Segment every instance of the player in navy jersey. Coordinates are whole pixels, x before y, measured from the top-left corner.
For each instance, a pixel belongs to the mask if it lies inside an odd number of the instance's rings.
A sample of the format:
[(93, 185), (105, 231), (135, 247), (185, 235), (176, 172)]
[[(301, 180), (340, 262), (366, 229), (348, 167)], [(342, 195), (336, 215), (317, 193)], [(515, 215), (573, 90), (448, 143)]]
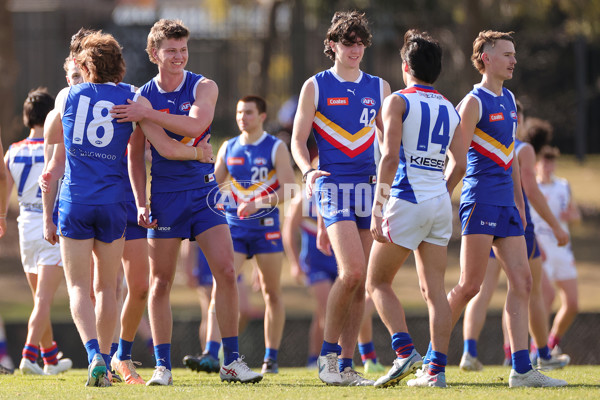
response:
[(367, 287), (380, 315), (392, 337), (392, 347), (398, 356), (388, 374), (375, 381), (376, 388), (394, 385), (422, 366), (422, 358), (415, 349), (407, 328), (402, 306), (392, 287), (394, 277), (410, 253), (414, 251), (420, 285), (429, 310), (430, 330), (433, 346), (433, 354), (428, 373), (408, 382), (409, 386), (445, 387), (445, 368), (451, 328), (450, 309), (444, 288), (447, 248), (452, 229), (452, 211), (450, 195), (454, 187), (443, 179), (446, 154), (454, 161), (465, 163), (460, 135), (453, 135), (460, 119), (453, 105), (432, 87), (441, 71), (442, 50), (439, 44), (427, 34), (412, 29), (406, 33), (401, 51), (403, 79), (407, 88), (394, 93), (385, 100), (382, 112), (385, 135), (381, 149), (382, 157), (379, 167), (375, 201), (372, 212), (371, 231), (375, 240), (369, 261)]
[(280, 282), (283, 253), (283, 249), (280, 228), (278, 204), (284, 201), (284, 185), (295, 182), (288, 149), (282, 141), (264, 132), (263, 124), (266, 118), (266, 101), (258, 96), (245, 96), (237, 102), (236, 119), (241, 134), (223, 143), (218, 153), (215, 169), (215, 176), (221, 187), (229, 176), (231, 181), (225, 185), (230, 189), (231, 201), (225, 201), (225, 212), (233, 240), (234, 248), (234, 264), (238, 274), (245, 259), (256, 258), (265, 307), (264, 329), (265, 345), (262, 373), (278, 373), (277, 355), (281, 341), (285, 319), (285, 313)]
[[(157, 367), (148, 385), (166, 385), (172, 382), (170, 354), (172, 327), (172, 317), (170, 305), (170, 292), (175, 272), (177, 255), (182, 239), (196, 240), (209, 262), (217, 286), (215, 302), (217, 317), (222, 335), (225, 360), (220, 372), (222, 381), (257, 382), (263, 378), (249, 369), (238, 352), (238, 298), (233, 259), (233, 247), (229, 230), (225, 218), (214, 210), (214, 198), (209, 194), (216, 186), (213, 163), (175, 162), (163, 158), (152, 148), (151, 216), (148, 216), (150, 205), (146, 201), (146, 189), (145, 166), (143, 162), (143, 140), (139, 140), (131, 146), (132, 158), (138, 161), (130, 167), (140, 220), (149, 228), (150, 278), (149, 312), (157, 363)], [(134, 103), (115, 107), (110, 111), (121, 123), (151, 121), (164, 128), (170, 137), (190, 146), (195, 146), (209, 135), (219, 89), (214, 81), (185, 70), (188, 57), (188, 44), (189, 30), (179, 21), (162, 19), (155, 23), (148, 36), (147, 50), (150, 60), (158, 66), (158, 75), (141, 88), (140, 92), (150, 100), (153, 109), (147, 109)]]
[[(320, 380), (335, 385), (372, 385), (373, 381), (364, 379), (352, 369), (352, 359), (364, 310), (366, 266), (372, 239), (369, 229), (373, 189), (375, 178), (374, 143), (377, 135), (376, 128), (382, 129), (380, 110), (384, 97), (390, 93), (389, 84), (380, 78), (366, 74), (360, 70), (360, 63), (372, 37), (365, 15), (357, 12), (336, 12), (324, 42), (326, 55), (334, 62), (333, 67), (308, 79), (302, 89), (294, 122), (291, 147), (293, 156), (307, 184), (307, 195), (317, 194), (319, 211), (322, 216), (338, 263), (339, 274), (328, 297), (323, 346), (318, 360)], [(317, 142), (319, 157), (318, 169), (312, 169), (307, 143), (312, 130)]]
[[(521, 182), (526, 209), (527, 224), (525, 230), (525, 237), (529, 264), (532, 276), (532, 286), (529, 303), (529, 327), (536, 349), (535, 359), (542, 370), (561, 368), (568, 364), (570, 359), (567, 355), (559, 354), (552, 354), (548, 345), (548, 338), (549, 330), (542, 290), (542, 259), (534, 229), (530, 210), (538, 210), (552, 228), (553, 235), (562, 246), (569, 242), (569, 234), (563, 230), (559, 222), (553, 215), (544, 196), (538, 187), (535, 178), (535, 169), (536, 149), (530, 143), (515, 139), (515, 152), (518, 158)], [(482, 369), (482, 365), (477, 358), (477, 341), (485, 320), (485, 314), (493, 293), (497, 285), (500, 269), (498, 263), (492, 251), (480, 292), (470, 301), (465, 310), (463, 326), (464, 350), (460, 365), (461, 369), (467, 371), (477, 371)], [(517, 107), (518, 125), (517, 136), (524, 140), (531, 137), (528, 133), (532, 127), (524, 128), (523, 108), (517, 100)], [(505, 336), (505, 364), (511, 365), (510, 355), (510, 344)], [(505, 329), (505, 317), (502, 324)]]
[[(116, 321), (116, 297), (115, 286), (123, 247), (126, 222), (124, 187), (128, 184), (122, 162), (133, 128), (132, 124), (117, 124), (110, 115), (110, 109), (115, 103), (122, 104), (129, 99), (151, 106), (148, 101), (135, 93), (132, 86), (120, 83), (125, 71), (125, 66), (119, 45), (111, 35), (95, 32), (81, 41), (82, 50), (74, 57), (80, 67), (86, 82), (61, 91), (56, 102), (62, 119), (66, 154), (65, 176), (60, 193), (58, 229), (73, 318), (88, 352), (89, 369), (87, 385), (110, 386), (106, 366), (110, 364), (109, 353)], [(167, 148), (176, 150), (168, 154), (173, 157), (178, 151), (183, 159), (198, 158), (196, 149), (190, 149), (167, 137), (162, 129), (148, 121), (144, 121), (140, 123), (145, 135), (154, 143), (165, 143)], [(91, 276), (89, 267), (93, 248), (97, 261), (94, 272), (94, 293), (96, 300), (96, 313), (89, 294)]]
[[(518, 161), (514, 157), (514, 141), (517, 124), (517, 114), (514, 96), (509, 90), (503, 87), (504, 81), (512, 78), (516, 60), (514, 41), (510, 33), (482, 31), (474, 41), (472, 59), (474, 65), (482, 75), (482, 80), (463, 100), (458, 107), (461, 120), (459, 127), (468, 147), (466, 176), (463, 181), (460, 211), (462, 226), (461, 259), (461, 274), (459, 282), (448, 294), (453, 325), (457, 322), (469, 300), (478, 293), (484, 277), (489, 253), (492, 248), (507, 275), (509, 282), (505, 312), (508, 316), (507, 323), (512, 352), (512, 368), (509, 379), (509, 387), (528, 386), (564, 386), (567, 382), (547, 377), (531, 367), (528, 351), (528, 305), (532, 279), (528, 263), (526, 244), (524, 238), (525, 212), (518, 165)], [(448, 181), (454, 183), (463, 175), (451, 164)], [(430, 350), (424, 360), (429, 360)]]

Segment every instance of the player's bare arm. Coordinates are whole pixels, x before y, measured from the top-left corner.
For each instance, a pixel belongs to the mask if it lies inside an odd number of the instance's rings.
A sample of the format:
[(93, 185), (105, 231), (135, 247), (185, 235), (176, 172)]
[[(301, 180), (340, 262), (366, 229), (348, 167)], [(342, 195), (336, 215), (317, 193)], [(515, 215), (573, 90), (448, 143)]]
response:
[(381, 225), (383, 215), (382, 210), (389, 197), (390, 190), (399, 162), (399, 153), (401, 145), (403, 130), (402, 117), (406, 109), (406, 105), (405, 101), (402, 97), (394, 95), (395, 96), (388, 96), (384, 101), (381, 114), (383, 124), (384, 138), (381, 150), (382, 157), (380, 161), (374, 201), (372, 209), (371, 227), (370, 228), (374, 240), (384, 243), (389, 241), (383, 233)]
[(529, 143), (524, 143), (518, 155), (520, 170), (521, 183), (530, 204), (536, 211), (548, 224), (552, 229), (558, 245), (563, 246), (569, 242), (569, 234), (562, 229), (559, 222), (550, 209), (544, 196), (540, 190), (536, 180), (535, 163), (535, 153), (533, 148)]
[(473, 96), (467, 96), (457, 107), (461, 120), (456, 129), (450, 148), (451, 157), (446, 169), (446, 173), (447, 187), (450, 194), (454, 189), (463, 177), (466, 170), (466, 156), (471, 142), (473, 138), (477, 123), (479, 122), (479, 103)]
[(521, 183), (519, 161), (515, 154), (513, 158), (512, 167), (512, 174), (514, 197), (515, 204), (519, 212), (523, 225), (524, 230), (527, 224), (525, 212), (525, 205)]
[(146, 119), (160, 126), (165, 129), (182, 136), (195, 138), (201, 136), (211, 124), (213, 119), (216, 103), (218, 96), (218, 89), (217, 85), (214, 81), (205, 78), (199, 82), (196, 92), (196, 100), (192, 105), (188, 116), (171, 114), (152, 109), (132, 101), (125, 105), (115, 105), (111, 110), (111, 115), (119, 122), (139, 122)]
[(318, 170), (311, 170), (311, 162), (307, 144), (308, 139), (311, 132), (313, 122), (316, 111), (314, 103), (315, 90), (313, 81), (309, 79), (304, 84), (299, 97), (298, 108), (294, 120), (291, 143), (291, 153), (297, 165), (300, 169), (306, 182), (306, 192), (308, 197), (312, 196), (313, 187), (315, 181), (319, 176), (330, 175), (329, 172)]
[[(142, 130), (145, 136), (156, 149), (160, 155), (168, 159), (175, 160), (197, 160), (204, 163), (210, 163), (214, 162), (213, 158), (212, 147), (208, 142), (209, 135), (203, 138), (197, 147), (188, 146), (168, 136), (162, 128), (149, 120), (143, 119), (139, 123)], [(139, 96), (136, 102), (144, 107), (151, 109), (151, 104), (145, 97)]]
[(146, 192), (146, 176), (145, 153), (145, 137), (139, 125), (132, 134), (129, 142), (127, 154), (128, 158), (128, 169), (130, 181), (136, 204), (138, 215), (138, 224), (143, 227), (151, 229), (156, 227), (158, 222), (157, 220), (150, 222), (149, 213), (149, 205)]

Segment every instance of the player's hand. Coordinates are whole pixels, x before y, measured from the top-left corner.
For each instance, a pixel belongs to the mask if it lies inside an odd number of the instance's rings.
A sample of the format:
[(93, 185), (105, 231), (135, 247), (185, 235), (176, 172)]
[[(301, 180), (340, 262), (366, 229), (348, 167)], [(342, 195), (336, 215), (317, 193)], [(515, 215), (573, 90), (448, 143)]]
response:
[(328, 256), (332, 256), (333, 254), (331, 245), (329, 237), (327, 233), (326, 229), (321, 228), (320, 224), (317, 231), (317, 242), (316, 240), (317, 249), (321, 251), (324, 254)]
[(110, 112), (111, 116), (115, 119), (120, 123), (129, 122), (138, 122), (144, 119), (146, 111), (151, 110), (148, 108), (141, 104), (130, 99), (126, 99), (128, 104), (122, 105), (116, 105), (111, 108)]
[(247, 218), (259, 211), (261, 207), (260, 207), (258, 203), (260, 199), (255, 200), (257, 201), (243, 202), (242, 202), (238, 205), (237, 210), (237, 215), (242, 219)]
[(569, 234), (565, 231), (560, 227), (560, 226), (553, 230), (553, 233), (557, 241), (558, 246), (564, 246), (568, 244), (569, 242)]
[(6, 232), (7, 227), (6, 224), (6, 217), (2, 217), (4, 218), (0, 218), (0, 238), (3, 237)]
[(322, 176), (329, 176), (330, 174), (329, 172), (320, 170), (314, 170), (310, 172), (309, 172), (306, 177), (306, 194), (307, 198), (308, 198), (312, 197), (313, 193), (313, 191), (316, 179)]
[(208, 134), (200, 140), (196, 146), (198, 153), (201, 153), (201, 157), (197, 160), (203, 163), (215, 163), (215, 158), (213, 152), (212, 145), (208, 141), (210, 138), (210, 134)]
[(38, 179), (38, 183), (42, 192), (47, 193), (49, 192), (50, 182), (52, 179), (52, 173), (49, 171), (48, 171), (41, 173)]
[(153, 221), (150, 221), (149, 213), (149, 209), (146, 207), (138, 207), (138, 225), (148, 229), (154, 229), (158, 226), (158, 222), (155, 218)]
[(374, 240), (382, 243), (386, 243), (390, 240), (384, 235), (382, 228), (382, 220), (383, 214), (381, 204), (377, 203), (373, 206), (372, 212), (370, 228), (371, 233)]
[(291, 261), (290, 266), (290, 271), (291, 275), (298, 284), (304, 284), (305, 282), (305, 275), (301, 268), (299, 264)]
[(56, 234), (57, 229), (56, 225), (51, 221), (44, 221), (43, 226), (43, 231), (44, 239), (53, 245), (57, 243), (59, 239), (57, 233)]

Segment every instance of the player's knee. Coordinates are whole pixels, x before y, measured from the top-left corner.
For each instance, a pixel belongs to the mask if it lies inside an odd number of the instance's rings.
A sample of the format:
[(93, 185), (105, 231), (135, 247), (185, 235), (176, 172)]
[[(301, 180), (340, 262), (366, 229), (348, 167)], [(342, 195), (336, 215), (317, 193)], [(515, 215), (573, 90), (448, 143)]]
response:
[(278, 290), (265, 290), (263, 294), (263, 296), (265, 303), (272, 304), (272, 305), (276, 304), (280, 304), (282, 301), (281, 292)]
[(480, 284), (477, 284), (477, 282), (467, 282), (458, 285), (452, 290), (467, 301), (471, 300), (474, 297), (479, 293), (480, 289)]
[(155, 276), (152, 280), (151, 288), (151, 292), (154, 297), (159, 296), (168, 295), (170, 292), (172, 284), (171, 284), (170, 280), (163, 278), (159, 276)]
[(224, 264), (219, 268), (214, 268), (213, 276), (218, 285), (225, 285), (230, 286), (235, 284), (237, 277), (233, 264)]
[(348, 271), (344, 271), (343, 273), (340, 273), (339, 277), (343, 285), (349, 290), (355, 290), (360, 287), (364, 287), (366, 278), (365, 272), (358, 268), (355, 268)]

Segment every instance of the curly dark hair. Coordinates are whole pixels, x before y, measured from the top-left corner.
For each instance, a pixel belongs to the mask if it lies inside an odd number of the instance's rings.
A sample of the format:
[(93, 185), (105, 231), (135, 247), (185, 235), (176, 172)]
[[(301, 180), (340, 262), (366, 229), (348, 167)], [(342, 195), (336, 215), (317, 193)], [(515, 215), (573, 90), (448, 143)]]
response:
[(550, 144), (553, 138), (553, 127), (548, 121), (533, 117), (531, 117), (526, 120), (524, 135), (524, 141), (531, 144), (536, 154), (539, 154), (542, 148)]
[(340, 42), (345, 45), (355, 44), (359, 38), (365, 47), (370, 47), (372, 38), (368, 25), (368, 21), (364, 13), (356, 11), (337, 11), (332, 18), (331, 25), (327, 32), (326, 38), (324, 41), (324, 52), (331, 60), (335, 60), (335, 54), (330, 46), (329, 41)]
[(126, 69), (120, 46), (116, 39), (111, 34), (103, 33), (99, 31), (91, 34), (84, 38), (81, 42), (81, 49), (74, 59), (77, 65), (81, 67), (82, 74), (86, 77), (86, 81), (94, 83), (106, 83), (108, 82), (117, 83), (121, 82), (125, 74)]

